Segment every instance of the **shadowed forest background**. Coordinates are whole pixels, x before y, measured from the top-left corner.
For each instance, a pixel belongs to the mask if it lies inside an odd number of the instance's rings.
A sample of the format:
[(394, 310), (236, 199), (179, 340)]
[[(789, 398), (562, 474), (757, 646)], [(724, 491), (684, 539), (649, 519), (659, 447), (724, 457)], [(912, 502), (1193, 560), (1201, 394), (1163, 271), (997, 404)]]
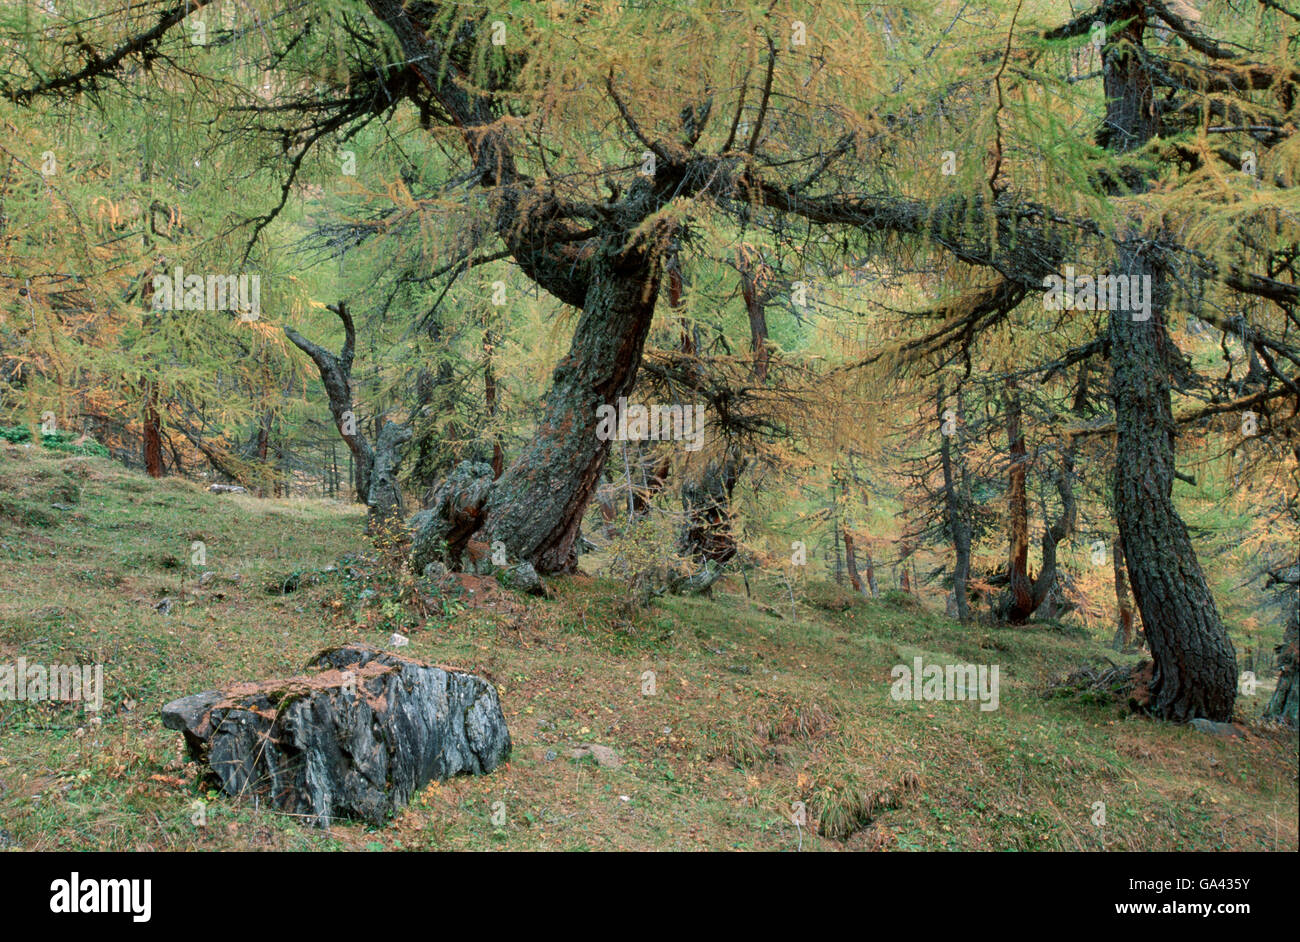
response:
[[(91, 718), (69, 703), (0, 702), (0, 848), (213, 848), (1296, 849), (1300, 500), (1300, 143), (1300, 11), (1275, 0), (827, 2), (426, 2), (422, 0), (13, 0), (0, 13), (0, 662), (105, 665), (105, 712)], [(515, 750), (502, 770), (432, 783), (385, 826), (341, 823), (322, 832), (218, 792), (156, 719), (159, 705), (192, 692), (294, 671), (325, 645), (358, 641), (474, 672), (495, 684)], [(998, 665), (999, 705), (899, 698), (894, 673), (915, 663)]]

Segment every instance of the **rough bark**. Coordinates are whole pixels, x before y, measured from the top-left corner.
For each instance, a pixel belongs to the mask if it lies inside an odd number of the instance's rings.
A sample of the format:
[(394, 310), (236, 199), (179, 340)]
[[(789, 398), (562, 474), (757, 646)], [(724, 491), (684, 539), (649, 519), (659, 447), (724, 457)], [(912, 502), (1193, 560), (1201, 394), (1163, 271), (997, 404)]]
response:
[(1282, 643), (1276, 649), (1279, 674), (1276, 687), (1263, 715), (1280, 721), (1294, 728), (1300, 725), (1298, 710), (1300, 706), (1300, 563), (1270, 574), (1269, 585), (1279, 583), (1285, 586), (1289, 604), (1289, 616)]
[(234, 797), (256, 797), (260, 803), (325, 827), (334, 818), (358, 818), (381, 825), (430, 780), (490, 772), (508, 759), (512, 745), (495, 687), (480, 676), (426, 664), (358, 644), (323, 651), (307, 667), (307, 673), (283, 680), (237, 684), (224, 691), (208, 691), (168, 703), (161, 712), (165, 726), (182, 732), (192, 757), (206, 764), (225, 794)]
[(379, 427), (374, 446), (368, 441), (353, 410), (352, 369), (355, 352), (355, 326), (345, 303), (330, 308), (340, 319), (345, 329), (345, 341), (338, 356), (305, 338), (292, 328), (284, 327), (285, 335), (310, 357), (316, 365), (326, 392), (330, 410), (340, 435), (352, 454), (355, 497), (357, 502), (366, 504), (368, 511), (367, 532), (376, 534), (401, 519), (403, 504), (398, 474), (405, 447), (413, 436), (412, 428), (383, 418), (378, 419)]
[(1300, 618), (1292, 618), (1284, 635), (1282, 644), (1277, 648), (1279, 674), (1276, 687), (1264, 712), (1264, 716), (1276, 719), (1294, 728), (1300, 724), (1300, 664)]
[(409, 523), (412, 533), (411, 567), (419, 574), (430, 562), (439, 562), (454, 570), (461, 570), (464, 553), (471, 538), (484, 523), (485, 505), (493, 485), (493, 470), (489, 464), (465, 461), (459, 464), (435, 489), (429, 500), (429, 507), (415, 514)]
[(385, 420), (372, 451), (372, 464), (367, 502), (369, 532), (376, 533), (389, 528), (402, 517), (403, 505), (401, 489), (398, 479), (398, 474), (404, 451), (404, 446), (412, 439), (412, 430), (407, 426)]
[(751, 351), (753, 355), (753, 373), (759, 384), (766, 383), (769, 369), (770, 354), (766, 307), (771, 298), (771, 285), (767, 282), (772, 270), (756, 254), (743, 250), (737, 253), (738, 267), (741, 277), (741, 290), (749, 320), (751, 339)]
[(575, 542), (583, 513), (594, 492), (611, 444), (597, 437), (599, 406), (617, 407), (617, 400), (631, 392), (652, 318), (661, 275), (657, 264), (637, 252), (630, 255), (608, 244), (602, 247), (568, 354), (557, 367), (545, 402), (543, 419), (533, 439), (490, 490), (485, 527), (490, 539), (504, 542), (512, 557), (530, 561), (540, 573), (569, 572), (576, 566)]
[[(495, 424), (497, 416), (498, 394), (498, 385), (493, 366), (493, 355), (495, 344), (491, 331), (486, 331), (483, 342), (485, 353), (484, 389), (486, 410), (490, 421)], [(505, 453), (501, 434), (498, 429), (493, 435), (492, 465), (494, 480), (501, 476), (505, 467)]]
[(532, 281), (564, 303), (582, 309), (569, 353), (556, 369), (544, 406), (544, 418), (530, 443), (492, 486), (485, 502), (485, 539), (503, 541), (512, 557), (529, 562), (541, 573), (572, 571), (576, 564), (575, 543), (584, 511), (593, 494), (610, 446), (596, 437), (598, 406), (611, 405), (631, 391), (656, 303), (664, 256), (674, 241), (677, 224), (664, 218), (647, 228), (643, 223), (681, 191), (681, 175), (658, 173), (653, 180), (641, 177), (598, 209), (567, 204), (546, 181), (539, 182), (520, 172), (511, 145), (511, 121), (502, 121), (502, 93), (511, 84), (517, 60), (508, 60), (473, 86), (462, 78), (473, 65), (473, 44), (461, 41), (465, 32), (490, 21), (486, 12), (448, 32), (432, 20), (439, 11), (433, 6), (393, 0), (366, 0), (367, 5), (393, 33), (410, 68), (452, 125), (459, 129), (477, 181), (487, 189), (495, 230), (516, 263)]
[(1062, 508), (1060, 517), (1045, 528), (1041, 543), (1041, 568), (1031, 587), (1031, 613), (1039, 609), (1047, 599), (1054, 596), (1058, 587), (1058, 565), (1057, 550), (1059, 545), (1073, 530), (1077, 511), (1071, 478), (1074, 466), (1073, 447), (1068, 445), (1062, 457), (1061, 467), (1055, 472), (1055, 483)]
[(671, 579), (668, 587), (670, 592), (683, 595), (702, 594), (711, 596), (712, 585), (726, 573), (722, 565), (709, 559), (705, 559), (702, 566), (697, 570), (685, 576), (675, 576)]
[(1119, 535), (1115, 534), (1113, 540), (1112, 564), (1117, 610), (1117, 630), (1113, 646), (1118, 650), (1127, 650), (1136, 644), (1134, 624), (1134, 615), (1130, 602), (1126, 573), (1126, 566), (1122, 540)]
[[(1175, 427), (1171, 407), (1170, 364), (1178, 353), (1166, 331), (1166, 307), (1170, 291), (1162, 272), (1143, 251), (1146, 234), (1133, 223), (1123, 237), (1112, 274), (1146, 279), (1152, 299), (1150, 318), (1135, 319), (1131, 310), (1110, 310), (1111, 392), (1116, 419), (1117, 449), (1114, 502), (1132, 589), (1155, 665), (1147, 708), (1156, 716), (1183, 723), (1197, 717), (1222, 722), (1231, 721), (1236, 693), (1236, 658), (1185, 527), (1172, 501)], [(1123, 152), (1141, 147), (1158, 132), (1150, 75), (1140, 55), (1147, 12), (1141, 2), (1107, 3), (1102, 10), (1108, 26), (1116, 33), (1103, 49), (1103, 77), (1107, 101), (1104, 140), (1111, 150)]]

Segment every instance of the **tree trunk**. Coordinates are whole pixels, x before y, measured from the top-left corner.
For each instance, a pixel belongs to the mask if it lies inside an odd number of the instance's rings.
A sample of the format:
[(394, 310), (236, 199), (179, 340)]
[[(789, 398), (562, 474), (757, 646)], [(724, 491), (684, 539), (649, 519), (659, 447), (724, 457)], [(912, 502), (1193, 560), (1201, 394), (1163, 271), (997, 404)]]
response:
[(770, 356), (768, 341), (768, 327), (766, 319), (766, 304), (770, 298), (768, 285), (762, 283), (765, 275), (770, 274), (770, 269), (759, 256), (756, 265), (747, 251), (743, 250), (737, 254), (741, 278), (741, 289), (749, 320), (751, 339), (751, 351), (753, 355), (753, 373), (759, 384), (765, 384), (768, 375)]
[(1013, 381), (1008, 381), (1004, 398), (1008, 451), (1008, 525), (1009, 547), (1007, 568), (1008, 586), (999, 607), (1002, 619), (1013, 624), (1022, 624), (1034, 610), (1033, 589), (1028, 570), (1028, 505), (1026, 484), (1029, 461), (1022, 425), (1022, 414), (1020, 397)]
[(630, 512), (633, 519), (649, 514), (652, 499), (666, 487), (671, 468), (671, 455), (666, 449), (656, 458), (642, 447), (638, 447), (637, 464), (643, 479), (643, 486), (632, 488)]
[(355, 330), (353, 321), (344, 303), (340, 302), (337, 306), (329, 308), (341, 319), (345, 330), (345, 341), (339, 355), (335, 355), (308, 340), (289, 327), (284, 328), (285, 335), (310, 357), (316, 365), (326, 392), (330, 411), (341, 436), (351, 452), (351, 466), (354, 484), (354, 499), (359, 503), (370, 505), (371, 477), (375, 459), (374, 452), (361, 429), (359, 420), (353, 411), (352, 372), (355, 348)]
[(866, 575), (866, 584), (869, 589), (872, 598), (878, 597), (878, 589), (873, 560), (869, 550), (865, 551), (866, 565), (865, 573)]
[[(971, 543), (971, 527), (968, 508), (958, 491), (954, 469), (953, 440), (958, 433), (955, 429), (953, 435), (941, 434), (940, 457), (944, 483), (944, 495), (947, 512), (949, 532), (953, 543), (955, 558), (952, 594), (954, 615), (962, 624), (969, 621), (968, 585), (970, 569)], [(938, 392), (938, 417), (943, 423), (945, 393), (942, 384)], [(955, 450), (956, 465), (964, 463), (962, 449), (958, 446)], [(960, 388), (957, 392), (958, 407), (957, 411), (960, 423)]]
[[(426, 367), (418, 371), (416, 383), (416, 407), (411, 418), (414, 433), (411, 480), (423, 490), (422, 499), (427, 507), (432, 493), (442, 478), (457, 462), (451, 448), (439, 448), (441, 444), (463, 442), (466, 433), (455, 416), (455, 373), (449, 358), (439, 360), (436, 372)], [(435, 345), (445, 343), (441, 326), (435, 321), (429, 326), (429, 336)], [(450, 413), (451, 417), (444, 421), (444, 413)]]
[(372, 451), (373, 459), (367, 503), (368, 511), (368, 533), (377, 534), (389, 529), (402, 519), (403, 505), (398, 473), (405, 444), (411, 440), (413, 431), (407, 426), (385, 420)]
[[(1151, 304), (1148, 318), (1135, 320), (1136, 311), (1110, 310), (1111, 388), (1117, 431), (1114, 504), (1132, 589), (1155, 664), (1147, 709), (1158, 717), (1183, 723), (1197, 717), (1223, 722), (1231, 721), (1236, 693), (1236, 659), (1185, 526), (1173, 505), (1174, 435), (1169, 374), (1171, 361), (1178, 353), (1166, 332), (1165, 307), (1170, 293), (1162, 272), (1143, 251), (1148, 235), (1133, 224), (1125, 233), (1112, 274), (1145, 280)], [(1123, 152), (1141, 147), (1156, 134), (1158, 121), (1146, 65), (1140, 55), (1146, 8), (1137, 1), (1102, 7), (1110, 27), (1119, 31), (1103, 49), (1103, 72), (1107, 103), (1104, 141), (1111, 150)]]
[[(688, 520), (681, 544), (682, 551), (697, 558), (723, 563), (734, 557), (738, 547), (731, 525), (730, 503), (734, 488), (749, 462), (736, 445), (728, 445), (723, 458), (711, 460), (699, 481), (685, 483), (682, 488), (682, 497)], [(751, 258), (743, 251), (738, 254), (742, 293), (748, 310), (754, 359), (751, 369), (756, 382), (765, 386), (768, 374), (767, 328), (765, 310), (771, 294), (759, 282)], [(681, 303), (680, 286), (681, 274), (675, 262), (670, 270), (670, 297), (675, 307)], [(694, 346), (688, 346), (688, 334), (683, 330), (683, 353), (694, 353)], [(836, 580), (840, 582), (838, 536), (836, 542)], [(764, 268), (760, 259), (758, 269)]]
[(145, 387), (145, 407), (143, 429), (143, 456), (146, 472), (150, 477), (159, 478), (164, 477), (164, 467), (161, 432), (161, 421), (158, 407), (157, 388), (150, 380)]
[(1134, 614), (1130, 604), (1122, 539), (1116, 533), (1113, 539), (1113, 549), (1112, 558), (1118, 621), (1114, 647), (1121, 651), (1130, 649), (1136, 642), (1134, 627)]
[(258, 464), (258, 476), (261, 483), (259, 490), (259, 496), (265, 498), (267, 494), (266, 481), (269, 475), (274, 483), (274, 476), (267, 466), (272, 417), (271, 413), (268, 409), (263, 415), (258, 427), (255, 449), (255, 454)]
[(595, 490), (611, 444), (597, 437), (599, 406), (617, 407), (617, 400), (631, 392), (652, 318), (661, 274), (657, 265), (647, 260), (623, 262), (608, 245), (599, 250), (589, 291), (568, 353), (554, 371), (552, 386), (545, 399), (544, 417), (531, 442), (494, 485), (488, 498), (486, 528), (491, 540), (502, 540), (512, 557), (531, 562), (539, 573), (569, 572), (577, 566), (574, 544), (584, 511)]
[(1071, 481), (1074, 465), (1073, 444), (1068, 444), (1065, 449), (1061, 461), (1061, 467), (1056, 471), (1055, 482), (1062, 505), (1061, 516), (1051, 525), (1046, 524), (1041, 543), (1041, 567), (1031, 586), (1031, 609), (1026, 618), (1041, 607), (1048, 598), (1054, 598), (1058, 594), (1057, 551), (1059, 544), (1073, 530), (1076, 514), (1076, 504)]
[(597, 489), (596, 499), (603, 522), (602, 532), (606, 539), (613, 539), (617, 534), (616, 520), (617, 516), (617, 507), (609, 487), (605, 486)]
[[(498, 386), (493, 367), (493, 354), (495, 347), (495, 341), (492, 332), (489, 330), (484, 333), (483, 344), (485, 352), (485, 371), (484, 375), (485, 393), (485, 402), (488, 416), (494, 427), (496, 426), (498, 391)], [(494, 479), (500, 478), (504, 470), (504, 450), (500, 431), (496, 428), (493, 435), (493, 448), (491, 465), (493, 469)]]
[(855, 540), (847, 525), (843, 529), (842, 533), (845, 551), (845, 558), (851, 585), (854, 591), (864, 595), (868, 594), (867, 589), (864, 585), (857, 563)]
[(1283, 642), (1277, 649), (1279, 673), (1276, 688), (1264, 712), (1264, 716), (1274, 718), (1294, 728), (1299, 724), (1298, 711), (1300, 707), (1300, 616), (1300, 611), (1295, 611), (1284, 635)]
[(366, 0), (366, 4), (392, 31), (412, 71), (458, 129), (474, 166), (474, 180), (488, 189), (495, 231), (526, 276), (562, 302), (582, 309), (568, 355), (557, 365), (537, 433), (510, 467), (484, 492), (474, 483), (464, 495), (441, 494), (440, 507), (420, 528), (425, 533), (415, 559), (432, 551), (451, 520), (445, 519), (446, 508), (456, 507), (456, 517), (473, 521), (483, 512), (487, 541), (502, 540), (511, 556), (531, 563), (539, 573), (572, 571), (576, 566), (575, 544), (583, 514), (594, 493), (611, 444), (597, 437), (599, 406), (616, 407), (617, 400), (631, 391), (653, 317), (666, 249), (677, 236), (678, 223), (665, 217), (651, 220), (672, 196), (676, 184), (664, 179), (637, 178), (603, 209), (596, 224), (574, 218), (550, 182), (539, 182), (519, 171), (511, 147), (512, 125), (497, 89), (480, 89), (462, 80), (461, 65), (450, 55), (457, 36), (428, 18), (428, 6), (395, 0)]
[(834, 491), (836, 486), (832, 483), (831, 492), (831, 501), (829, 509), (830, 513), (833, 544), (834, 567), (833, 572), (836, 584), (842, 586), (843, 582), (844, 568), (841, 552), (841, 528), (838, 517), (836, 500)]

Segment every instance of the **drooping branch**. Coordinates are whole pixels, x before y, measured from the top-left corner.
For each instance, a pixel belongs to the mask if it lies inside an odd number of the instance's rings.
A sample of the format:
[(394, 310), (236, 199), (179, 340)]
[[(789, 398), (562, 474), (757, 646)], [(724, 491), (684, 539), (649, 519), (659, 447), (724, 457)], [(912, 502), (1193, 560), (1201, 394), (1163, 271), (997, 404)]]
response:
[(213, 0), (183, 0), (159, 14), (157, 23), (151, 28), (130, 36), (104, 56), (83, 40), (78, 44), (86, 63), (79, 69), (50, 76), (28, 86), (14, 89), (4, 88), (0, 92), (5, 98), (19, 104), (28, 104), (35, 98), (57, 92), (69, 94), (95, 87), (98, 80), (114, 75), (129, 57), (140, 54), (146, 58), (155, 51), (168, 32), (193, 13), (209, 4)]

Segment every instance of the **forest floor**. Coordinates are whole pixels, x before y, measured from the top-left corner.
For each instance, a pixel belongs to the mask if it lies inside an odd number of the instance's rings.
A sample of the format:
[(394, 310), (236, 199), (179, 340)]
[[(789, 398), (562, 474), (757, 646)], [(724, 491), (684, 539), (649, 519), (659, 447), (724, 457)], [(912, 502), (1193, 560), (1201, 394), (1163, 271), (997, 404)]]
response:
[[(489, 583), (445, 597), (433, 617), (417, 619), (395, 596), (393, 577), (362, 538), (363, 510), (327, 501), (210, 494), (192, 481), (149, 479), (110, 462), (0, 443), (0, 663), (103, 664), (106, 701), (97, 723), (78, 705), (0, 701), (0, 849), (624, 849), (1297, 850), (1297, 747), (1295, 735), (1257, 723), (1268, 689), (1238, 700), (1247, 734), (1229, 739), (1124, 714), (1116, 704), (1042, 697), (1048, 682), (1077, 667), (1121, 658), (1080, 629), (1045, 623), (1016, 628), (961, 627), (901, 595), (866, 601), (830, 583), (800, 582), (793, 613), (783, 585), (720, 586), (712, 599), (664, 597), (641, 609), (627, 605), (622, 583), (581, 576), (549, 582), (551, 598), (523, 598)], [(497, 683), (514, 743), (510, 764), (489, 775), (431, 784), (385, 828), (338, 822), (327, 831), (208, 791), (176, 732), (163, 728), (157, 711), (169, 699), (236, 681), (295, 673), (322, 647), (359, 639), (386, 647), (394, 630), (411, 638), (404, 654), (481, 673)], [(891, 667), (924, 660), (999, 665), (999, 709), (982, 712), (974, 702), (909, 702), (890, 699)], [(612, 749), (608, 767), (570, 754), (585, 743)], [(195, 541), (203, 542), (204, 565), (192, 565)], [(799, 801), (806, 810), (807, 826), (795, 826)], [(193, 823), (201, 799), (206, 822)]]

